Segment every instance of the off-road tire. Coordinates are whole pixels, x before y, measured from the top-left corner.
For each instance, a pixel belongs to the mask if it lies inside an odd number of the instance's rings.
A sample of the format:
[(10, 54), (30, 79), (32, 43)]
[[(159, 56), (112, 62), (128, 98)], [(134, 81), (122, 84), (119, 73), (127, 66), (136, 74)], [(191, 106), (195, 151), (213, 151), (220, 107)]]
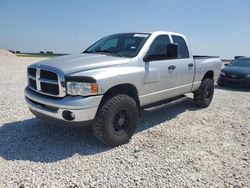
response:
[(194, 92), (194, 102), (196, 106), (201, 108), (205, 108), (209, 106), (213, 98), (214, 92), (214, 81), (212, 79), (208, 78), (207, 78), (203, 80), (198, 90)]
[[(103, 102), (99, 108), (96, 116), (94, 121), (92, 125), (93, 132), (98, 139), (99, 140), (105, 144), (109, 146), (116, 146), (124, 144), (129, 142), (130, 139), (134, 133), (137, 127), (139, 116), (139, 112), (137, 104), (135, 100), (129, 96), (124, 94), (121, 94), (108, 98)], [(120, 120), (116, 121), (119, 113), (122, 112), (126, 112), (126, 116), (129, 116), (123, 119), (126, 124), (127, 129), (123, 128), (126, 130), (121, 130), (119, 133), (115, 130), (116, 124), (115, 122), (119, 122), (117, 125), (123, 127), (120, 125)], [(129, 121), (128, 121), (124, 119), (129, 119)], [(128, 122), (130, 123), (126, 123), (126, 121)]]

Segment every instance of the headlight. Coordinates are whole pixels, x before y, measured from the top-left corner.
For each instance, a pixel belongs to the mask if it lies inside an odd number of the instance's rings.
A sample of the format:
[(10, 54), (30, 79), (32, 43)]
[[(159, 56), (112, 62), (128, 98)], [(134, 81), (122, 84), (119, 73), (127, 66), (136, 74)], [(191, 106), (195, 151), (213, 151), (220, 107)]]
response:
[(89, 83), (73, 82), (67, 82), (67, 93), (70, 95), (79, 95), (83, 96), (96, 95), (98, 91), (98, 88), (96, 83)]
[(246, 77), (249, 78), (250, 78), (250, 74), (247, 74)]
[(220, 72), (220, 74), (224, 76), (226, 74), (224, 72)]

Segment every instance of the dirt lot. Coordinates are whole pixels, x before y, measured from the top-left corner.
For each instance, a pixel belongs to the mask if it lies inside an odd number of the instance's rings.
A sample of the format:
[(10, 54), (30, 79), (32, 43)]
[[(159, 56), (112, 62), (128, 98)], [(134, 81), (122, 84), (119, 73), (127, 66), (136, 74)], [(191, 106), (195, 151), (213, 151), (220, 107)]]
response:
[(216, 87), (214, 99), (209, 108), (201, 109), (194, 107), (191, 99), (175, 106), (142, 116), (139, 129), (132, 139), (130, 143), (116, 148), (109, 148), (103, 145), (95, 139), (91, 131), (86, 128), (65, 129), (52, 126), (37, 119), (30, 113), (24, 101), (23, 90), (26, 84), (26, 68), (30, 63), (41, 60), (41, 58), (28, 58), (6, 57), (0, 59), (0, 172), (0, 187), (137, 187), (242, 187), (250, 187), (250, 91), (221, 88)]

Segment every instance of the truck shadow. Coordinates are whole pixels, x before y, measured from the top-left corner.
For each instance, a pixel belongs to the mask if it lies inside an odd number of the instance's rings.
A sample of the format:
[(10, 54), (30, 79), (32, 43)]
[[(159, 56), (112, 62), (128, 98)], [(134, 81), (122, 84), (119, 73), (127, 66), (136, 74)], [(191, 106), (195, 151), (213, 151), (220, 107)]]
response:
[[(35, 118), (9, 123), (0, 126), (0, 157), (1, 157), (7, 160), (26, 160), (34, 162), (44, 162), (49, 163), (63, 160), (76, 154), (83, 155), (90, 155), (97, 154), (112, 149), (100, 143), (94, 136), (92, 132), (86, 127), (64, 128), (51, 125), (45, 123), (36, 118)], [(170, 120), (183, 112), (197, 110), (197, 108), (193, 107), (192, 100), (190, 99), (169, 108), (163, 109), (152, 113), (142, 114), (139, 124), (138, 132), (140, 132), (163, 122)]]

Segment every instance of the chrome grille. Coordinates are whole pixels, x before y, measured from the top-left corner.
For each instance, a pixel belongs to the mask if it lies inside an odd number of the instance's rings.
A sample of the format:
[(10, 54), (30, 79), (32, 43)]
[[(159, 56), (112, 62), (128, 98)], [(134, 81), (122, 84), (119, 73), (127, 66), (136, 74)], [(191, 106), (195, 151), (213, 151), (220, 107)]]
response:
[(49, 79), (49, 80), (53, 80), (57, 81), (58, 79), (57, 74), (53, 72), (45, 70), (41, 70), (40, 73), (40, 78)]
[(28, 68), (28, 75), (34, 76), (35, 78), (36, 74), (36, 69), (34, 68)]
[(39, 65), (36, 66), (28, 67), (27, 73), (28, 75), (28, 86), (33, 90), (39, 93), (51, 96), (58, 97), (63, 97), (66, 95), (65, 82), (63, 73), (56, 69), (52, 67), (47, 67)]

